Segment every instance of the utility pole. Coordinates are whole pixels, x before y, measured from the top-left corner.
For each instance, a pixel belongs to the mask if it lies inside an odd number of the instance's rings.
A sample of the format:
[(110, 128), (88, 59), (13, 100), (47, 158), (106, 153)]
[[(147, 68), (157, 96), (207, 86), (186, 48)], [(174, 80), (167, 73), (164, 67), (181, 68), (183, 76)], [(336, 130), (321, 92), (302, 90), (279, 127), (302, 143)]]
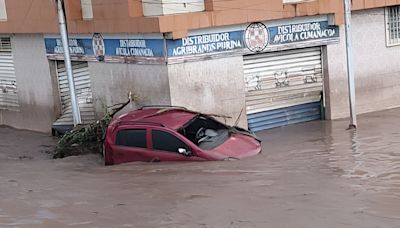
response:
[(79, 107), (79, 103), (78, 103), (76, 95), (71, 62), (68, 37), (66, 25), (66, 21), (63, 4), (63, 0), (56, 0), (57, 2), (58, 15), (59, 23), (59, 27), (62, 41), (64, 53), (64, 59), (69, 86), (71, 103), (73, 117), (74, 125), (75, 126), (82, 123), (81, 118)]
[(347, 65), (348, 87), (349, 93), (350, 115), (350, 123), (349, 128), (355, 128), (357, 127), (357, 123), (355, 93), (355, 81), (353, 61), (352, 43), (351, 28), (351, 0), (344, 0), (345, 20), (346, 51), (347, 61)]

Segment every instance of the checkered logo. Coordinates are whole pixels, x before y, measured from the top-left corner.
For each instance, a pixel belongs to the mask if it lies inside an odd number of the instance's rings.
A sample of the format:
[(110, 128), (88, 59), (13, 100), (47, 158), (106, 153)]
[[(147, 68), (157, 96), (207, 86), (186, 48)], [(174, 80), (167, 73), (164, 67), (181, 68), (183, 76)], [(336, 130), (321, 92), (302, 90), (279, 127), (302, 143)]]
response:
[(267, 47), (269, 39), (269, 35), (267, 27), (262, 23), (252, 23), (246, 28), (245, 33), (245, 42), (248, 49), (253, 52), (260, 52), (264, 50)]
[(104, 40), (101, 34), (97, 33), (96, 32), (93, 36), (92, 41), (93, 51), (95, 56), (98, 61), (103, 61), (104, 59), (105, 51), (105, 47)]

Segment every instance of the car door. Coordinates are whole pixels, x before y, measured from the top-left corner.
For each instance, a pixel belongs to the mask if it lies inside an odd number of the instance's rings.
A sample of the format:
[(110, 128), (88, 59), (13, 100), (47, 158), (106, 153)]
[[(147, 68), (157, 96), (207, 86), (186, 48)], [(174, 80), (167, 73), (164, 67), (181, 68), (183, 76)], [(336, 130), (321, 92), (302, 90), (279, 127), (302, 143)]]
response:
[(114, 146), (112, 144), (112, 152), (113, 150), (112, 158), (114, 164), (119, 164), (128, 162), (139, 161), (148, 161), (152, 159), (149, 156), (149, 151), (148, 130), (146, 127), (140, 127), (136, 128), (130, 127), (132, 128), (123, 128), (117, 129)]
[[(172, 132), (167, 131), (159, 129), (151, 129), (151, 146), (152, 150), (151, 152), (154, 161), (188, 161), (205, 160), (196, 156), (189, 145), (182, 139), (178, 137)], [(187, 151), (186, 155), (184, 151)]]

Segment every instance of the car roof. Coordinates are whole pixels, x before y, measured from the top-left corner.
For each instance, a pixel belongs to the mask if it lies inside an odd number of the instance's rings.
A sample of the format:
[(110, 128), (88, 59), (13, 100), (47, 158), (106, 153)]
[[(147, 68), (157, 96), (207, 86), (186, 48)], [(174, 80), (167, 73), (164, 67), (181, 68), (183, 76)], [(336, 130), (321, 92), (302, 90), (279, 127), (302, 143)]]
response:
[(199, 115), (199, 113), (180, 108), (143, 108), (138, 110), (132, 111), (119, 117), (117, 121), (121, 123), (125, 122), (130, 125), (139, 124), (150, 124), (161, 125), (171, 129), (177, 130), (194, 118), (195, 116)]

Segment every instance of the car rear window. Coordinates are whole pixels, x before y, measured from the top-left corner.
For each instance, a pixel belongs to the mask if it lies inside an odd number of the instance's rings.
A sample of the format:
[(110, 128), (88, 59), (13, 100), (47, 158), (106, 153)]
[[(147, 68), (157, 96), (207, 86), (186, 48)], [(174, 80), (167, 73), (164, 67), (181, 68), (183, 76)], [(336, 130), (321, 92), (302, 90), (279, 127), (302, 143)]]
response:
[(146, 131), (146, 129), (128, 129), (124, 130), (120, 130), (117, 134), (116, 141), (116, 145), (131, 147), (146, 148), (147, 148)]

